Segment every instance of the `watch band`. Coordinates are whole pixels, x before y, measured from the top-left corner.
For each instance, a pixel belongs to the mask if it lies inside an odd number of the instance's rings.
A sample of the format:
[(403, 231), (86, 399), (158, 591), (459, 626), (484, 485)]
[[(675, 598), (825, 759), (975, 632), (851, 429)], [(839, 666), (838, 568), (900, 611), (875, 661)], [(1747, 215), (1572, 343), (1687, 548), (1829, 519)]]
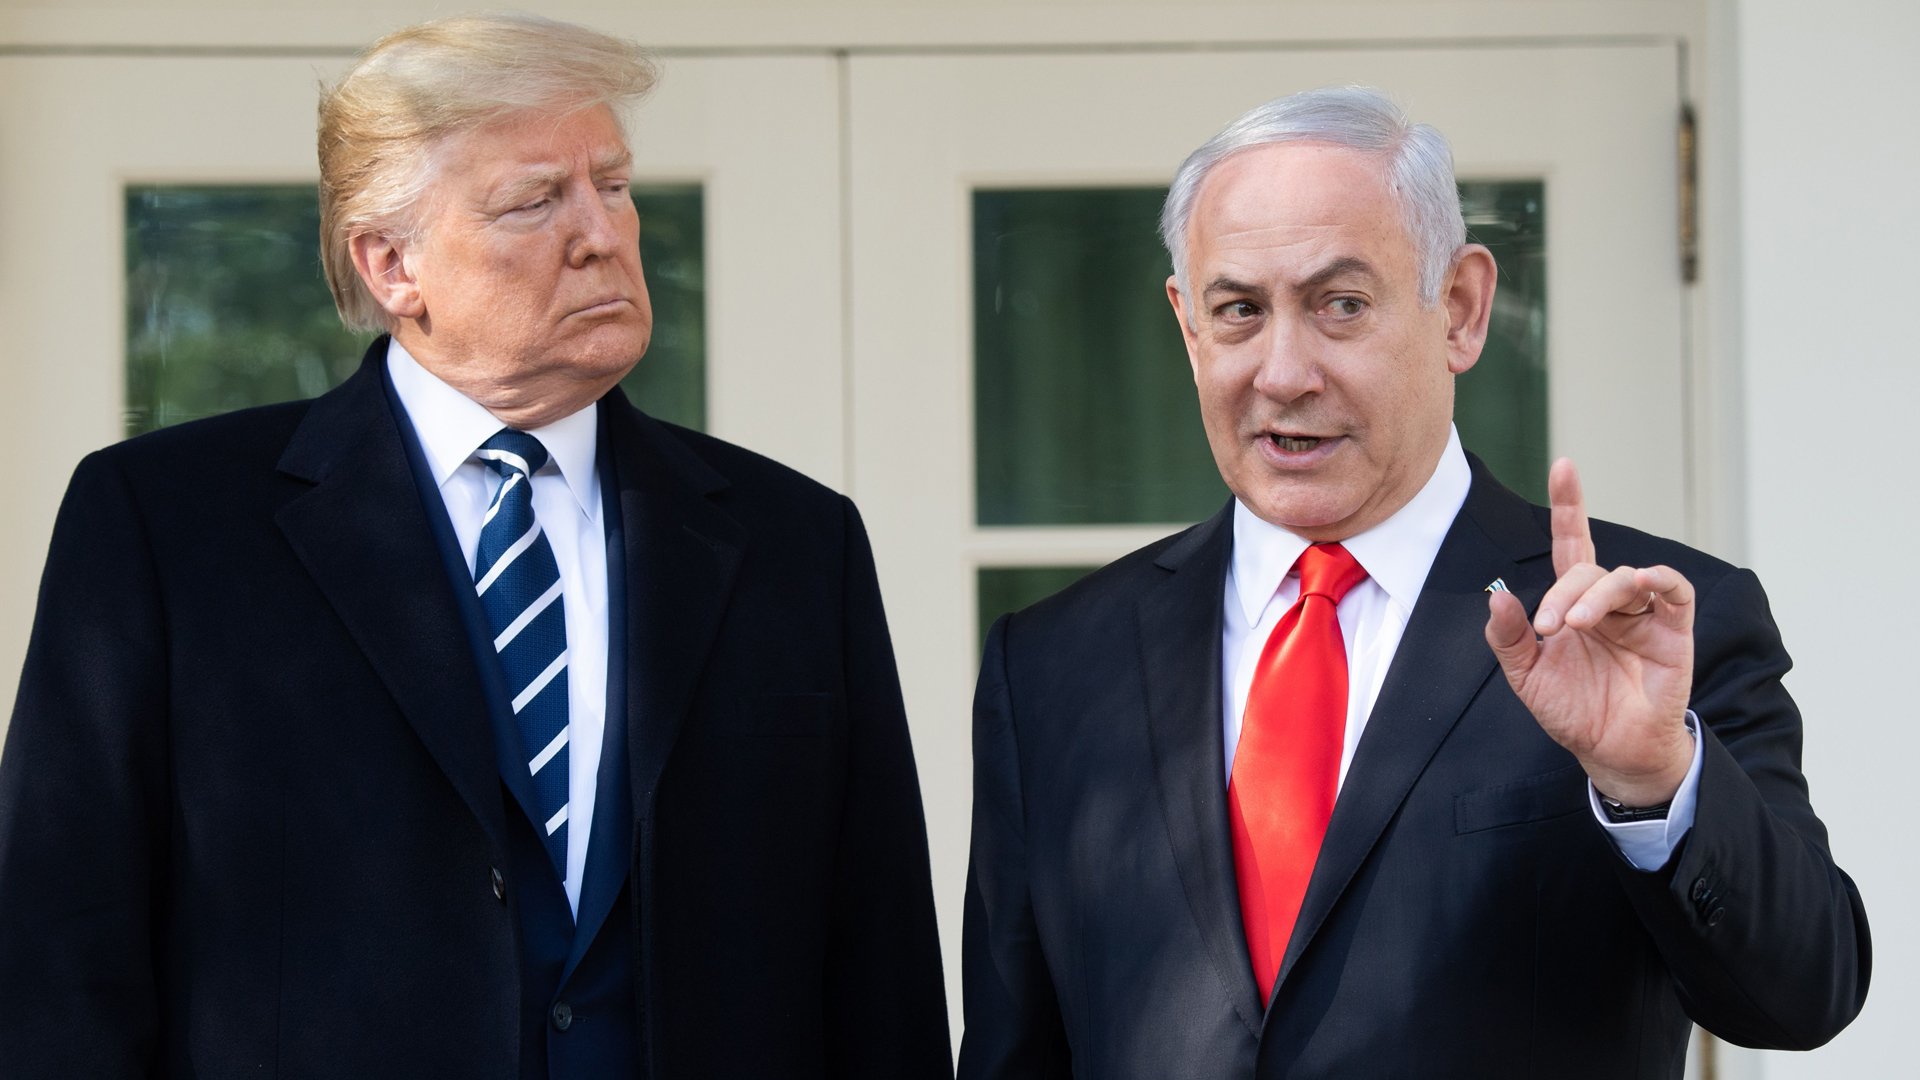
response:
[[(1629, 807), (1619, 800), (1606, 795), (1595, 788), (1594, 792), (1597, 797), (1603, 813), (1609, 823), (1620, 824), (1644, 821), (1664, 820), (1668, 817), (1672, 803), (1671, 799), (1651, 806), (1639, 807)], [(1699, 737), (1695, 715), (1690, 708), (1683, 715), (1683, 724), (1689, 735), (1697, 741)]]
[(1629, 807), (1618, 800), (1599, 793), (1599, 801), (1603, 812), (1609, 822), (1619, 824), (1666, 819), (1671, 806), (1671, 800), (1647, 807)]

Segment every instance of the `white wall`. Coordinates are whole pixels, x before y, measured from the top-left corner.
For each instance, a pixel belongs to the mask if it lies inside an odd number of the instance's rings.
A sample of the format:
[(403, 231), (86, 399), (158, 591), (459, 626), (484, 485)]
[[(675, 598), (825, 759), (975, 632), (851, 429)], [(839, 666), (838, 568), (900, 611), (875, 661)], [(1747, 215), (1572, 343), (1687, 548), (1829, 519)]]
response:
[(1920, 359), (1912, 342), (1920, 250), (1920, 144), (1914, 112), (1920, 96), (1920, 6), (1909, 0), (1736, 0), (1739, 277), (1743, 284), (1737, 321), (1743, 358), (1747, 559), (1766, 583), (1797, 668), (1788, 683), (1807, 716), (1806, 769), (1838, 859), (1860, 886), (1872, 925), (1876, 960), (1872, 991), (1862, 1017), (1827, 1048), (1808, 1054), (1728, 1055), (1724, 1074), (1787, 1079), (1915, 1075), (1913, 1017), (1920, 1012), (1920, 926), (1910, 917), (1920, 902), (1920, 845), (1916, 845), (1914, 768), (1920, 760), (1920, 725), (1911, 684), (1920, 637), (1908, 609), (1920, 596), (1920, 511), (1908, 456), (1920, 425)]
[[(1862, 886), (1876, 938), (1877, 974), (1866, 1014), (1830, 1047), (1807, 1055), (1722, 1053), (1722, 1080), (1895, 1076), (1913, 1072), (1909, 1017), (1920, 1013), (1920, 931), (1903, 917), (1920, 905), (1920, 867), (1906, 774), (1920, 758), (1920, 725), (1901, 674), (1920, 637), (1905, 621), (1905, 606), (1920, 596), (1920, 562), (1907, 555), (1920, 518), (1897, 456), (1916, 420), (1903, 414), (1920, 395), (1920, 363), (1900, 321), (1920, 290), (1920, 216), (1914, 192), (1920, 161), (1912, 104), (1920, 102), (1920, 2), (1908, 0), (1282, 0), (1210, 2), (1169, 17), (1170, 5), (1144, 0), (898, 0), (521, 0), (517, 3), (345, 0), (0, 0), (0, 51), (142, 46), (359, 45), (392, 26), (443, 10), (519, 5), (613, 27), (643, 14), (653, 43), (678, 48), (843, 44), (983, 44), (1165, 41), (1185, 35), (1220, 36), (1222, 26), (1271, 40), (1669, 34), (1690, 38), (1706, 148), (1702, 283), (1696, 294), (1696, 413), (1706, 478), (1696, 536), (1760, 571), (1799, 667), (1789, 682), (1809, 717), (1806, 766), (1840, 861)], [(11, 698), (36, 575), (0, 576), (0, 730)], [(24, 536), (0, 545), (13, 562), (37, 561), (52, 514), (52, 493), (9, 520)], [(0, 376), (18, 390), (27, 358), (0, 359)], [(48, 385), (73, 373), (48, 368)]]

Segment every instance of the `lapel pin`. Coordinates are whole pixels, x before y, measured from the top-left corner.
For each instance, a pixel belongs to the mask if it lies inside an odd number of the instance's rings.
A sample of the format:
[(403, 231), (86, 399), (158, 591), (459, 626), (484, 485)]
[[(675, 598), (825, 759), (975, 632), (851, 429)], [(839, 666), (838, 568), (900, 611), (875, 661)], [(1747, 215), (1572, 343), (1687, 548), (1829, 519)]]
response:
[(1503, 578), (1496, 578), (1485, 587), (1484, 591), (1490, 593), (1511, 591), (1505, 583)]

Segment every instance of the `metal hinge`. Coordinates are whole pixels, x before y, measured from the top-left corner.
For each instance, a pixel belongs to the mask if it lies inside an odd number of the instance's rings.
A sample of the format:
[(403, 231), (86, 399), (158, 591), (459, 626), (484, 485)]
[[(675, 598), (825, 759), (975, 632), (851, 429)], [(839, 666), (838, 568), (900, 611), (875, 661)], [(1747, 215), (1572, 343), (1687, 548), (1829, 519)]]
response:
[(1690, 103), (1682, 103), (1677, 134), (1678, 168), (1678, 234), (1682, 282), (1690, 285), (1696, 282), (1698, 274), (1698, 240), (1697, 123), (1694, 109)]

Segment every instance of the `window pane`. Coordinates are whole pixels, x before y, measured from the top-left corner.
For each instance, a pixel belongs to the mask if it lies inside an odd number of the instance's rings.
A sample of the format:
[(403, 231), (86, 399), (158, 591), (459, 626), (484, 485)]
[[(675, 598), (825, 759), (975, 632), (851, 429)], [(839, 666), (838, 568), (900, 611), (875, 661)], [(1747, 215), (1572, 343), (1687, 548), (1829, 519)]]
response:
[[(322, 393), (355, 369), (369, 339), (341, 328), (319, 264), (317, 196), (312, 185), (147, 185), (126, 191), (127, 370), (126, 429), (129, 436), (191, 418)], [(624, 385), (654, 415), (699, 428), (704, 422), (704, 261), (701, 190), (694, 186), (635, 192), (642, 219), (642, 252), (655, 311), (655, 333), (649, 354)]]
[(318, 261), (318, 202), (312, 185), (271, 186), (149, 186), (128, 188), (126, 196), (127, 322), (126, 431), (130, 436), (177, 422), (265, 403), (318, 395), (355, 369), (368, 340), (341, 327)]
[(977, 521), (983, 525), (1187, 522), (1211, 515), (1226, 496), (1204, 437), (1191, 372), (1177, 326), (1162, 298), (1168, 263), (1155, 231), (1164, 189), (984, 190), (974, 192), (975, 318), (975, 416)]
[(979, 620), (979, 639), (983, 641), (993, 622), (1003, 614), (1021, 609), (1066, 587), (1093, 570), (1091, 566), (1066, 567), (1003, 567), (983, 568), (977, 571), (977, 589)]
[(691, 186), (636, 188), (632, 196), (640, 216), (640, 248), (653, 314), (652, 337), (646, 354), (621, 384), (629, 399), (654, 417), (699, 430), (705, 427), (705, 328), (703, 188)]
[(1471, 239), (1489, 246), (1500, 270), (1488, 340), (1475, 367), (1456, 380), (1455, 418), (1464, 445), (1482, 459), (1502, 482), (1535, 502), (1545, 503), (1548, 458), (1546, 340), (1546, 272), (1544, 183), (1533, 181), (1471, 181), (1460, 184), (1463, 211)]
[[(974, 193), (976, 505), (980, 525), (1188, 522), (1209, 516), (1226, 496), (1205, 441), (1189, 367), (1174, 319), (1161, 299), (1168, 268), (1156, 231), (1162, 189), (980, 190)], [(1544, 184), (1531, 181), (1463, 183), (1463, 209), (1472, 237), (1491, 248), (1501, 271), (1489, 341), (1477, 366), (1457, 382), (1456, 416), (1464, 444), (1516, 490), (1543, 502), (1547, 447), (1545, 303)]]

